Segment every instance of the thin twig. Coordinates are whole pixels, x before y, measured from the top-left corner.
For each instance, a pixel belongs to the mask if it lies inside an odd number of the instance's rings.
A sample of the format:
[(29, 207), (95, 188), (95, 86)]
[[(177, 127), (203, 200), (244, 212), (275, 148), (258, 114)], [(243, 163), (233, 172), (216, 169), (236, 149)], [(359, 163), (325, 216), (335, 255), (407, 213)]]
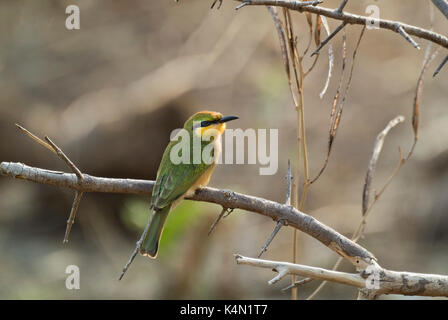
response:
[(348, 79), (344, 94), (341, 105), (341, 109), (342, 108), (346, 100), (348, 92), (351, 86), (353, 74), (354, 66), (355, 66), (355, 62), (359, 47), (365, 33), (366, 27), (367, 26), (363, 26), (363, 27), (358, 38), (358, 40), (353, 53), (352, 59), (352, 63), (349, 75), (349, 79)]
[(342, 68), (341, 75), (338, 86), (337, 90), (334, 97), (330, 115), (329, 139), (328, 141), (327, 154), (324, 163), (316, 177), (310, 181), (310, 185), (317, 181), (327, 167), (332, 148), (333, 143), (337, 130), (342, 112), (338, 112), (339, 116), (336, 116), (336, 110), (338, 103), (339, 95), (341, 90), (344, 77), (345, 73), (346, 61), (346, 35), (344, 30), (343, 38), (342, 51)]
[[(45, 136), (45, 140), (49, 143), (56, 153), (67, 165), (76, 175), (78, 179), (78, 183), (84, 179), (82, 173), (57, 145), (47, 136)], [(74, 224), (77, 211), (83, 194), (82, 192), (76, 191), (70, 214), (67, 223), (66, 230), (63, 242), (64, 244), (68, 242), (69, 235), (73, 224)]]
[(322, 174), (326, 168), (328, 164), (334, 140), (335, 140), (340, 121), (342, 114), (343, 109), (346, 98), (351, 85), (353, 74), (357, 53), (366, 28), (366, 25), (362, 29), (354, 50), (352, 58), (352, 62), (349, 76), (345, 90), (342, 101), (339, 105), (339, 109), (336, 108), (339, 102), (339, 97), (341, 89), (345, 71), (346, 61), (346, 40), (345, 29), (343, 34), (342, 57), (342, 69), (340, 81), (335, 95), (333, 101), (333, 103), (330, 115), (329, 140), (328, 144), (327, 153), (324, 163), (319, 172), (315, 178), (311, 180), (310, 184), (316, 182)]
[(376, 167), (377, 162), (380, 154), (386, 137), (390, 130), (400, 123), (404, 122), (404, 117), (400, 115), (390, 121), (387, 125), (378, 135), (375, 142), (370, 162), (368, 168), (366, 176), (363, 190), (362, 203), (362, 215), (364, 216), (369, 206), (370, 200), (370, 188)]
[(324, 46), (341, 30), (344, 28), (347, 23), (344, 20), (331, 34), (327, 36), (327, 38), (320, 43), (320, 44), (314, 51), (311, 55), (312, 56), (316, 55), (322, 48)]
[[(298, 162), (296, 168), (296, 176), (298, 181), (300, 174), (300, 154), (303, 153), (304, 181), (302, 195), (300, 201), (297, 199), (298, 193), (298, 182), (294, 184), (294, 204), (299, 210), (303, 210), (305, 200), (309, 184), (308, 183), (309, 176), (306, 138), (305, 131), (304, 108), (303, 88), (304, 76), (304, 72), (302, 62), (302, 57), (300, 57), (295, 38), (291, 17), (289, 10), (284, 8), (283, 10), (288, 39), (288, 45), (294, 73), (294, 77), (298, 95), (298, 99), (295, 98), (293, 87), (290, 84), (290, 89), (294, 100), (297, 113), (297, 140)], [(293, 230), (293, 243), (292, 250), (293, 262), (296, 262), (297, 256), (297, 230)], [(297, 288), (292, 289), (292, 299), (295, 300), (298, 295)], [(295, 276), (292, 277), (292, 282), (295, 282)]]
[(77, 191), (75, 193), (75, 197), (73, 202), (70, 214), (68, 219), (67, 222), (66, 230), (63, 242), (64, 244), (69, 242), (68, 241), (69, 236), (73, 223), (74, 225), (76, 215), (79, 205), (80, 202), (82, 198), (83, 192)]
[(290, 161), (288, 158), (288, 166), (286, 178), (286, 199), (285, 204), (287, 205), (291, 205), (291, 184), (293, 177), (292, 179), (291, 170)]
[(375, 193), (374, 197), (372, 201), (368, 206), (366, 210), (363, 214), (360, 222), (358, 228), (352, 237), (352, 240), (356, 242), (363, 237), (365, 225), (366, 225), (367, 218), (373, 207), (378, 200), (387, 188), (398, 173), (402, 166), (405, 164), (406, 160), (403, 156), (401, 148), (399, 146), (399, 160), (394, 170), (378, 193)]
[(308, 40), (307, 45), (301, 57), (306, 56), (306, 55), (309, 50), (310, 49), (313, 35), (313, 29), (312, 16), (309, 12), (305, 13), (306, 18), (309, 29)]
[(311, 65), (304, 73), (304, 77), (305, 79), (307, 75), (313, 70), (317, 63), (319, 56), (319, 52), (318, 54), (314, 56), (314, 59)]
[(65, 154), (48, 136), (45, 136), (45, 140), (49, 143), (54, 150), (55, 152), (67, 165), (77, 176), (80, 181), (84, 180), (83, 179), (83, 176), (81, 172), (74, 164)]
[(268, 6), (267, 9), (271, 15), (274, 22), (274, 25), (277, 31), (278, 36), (280, 44), (280, 47), (285, 68), (289, 83), (291, 84), (290, 75), (290, 70), (288, 53), (287, 49), (285, 31), (280, 20), (278, 16), (277, 8), (272, 6)]
[[(323, 288), (328, 282), (326, 279), (325, 281), (321, 282), (319, 286), (305, 299), (307, 300), (313, 300), (317, 295)], [(343, 259), (338, 259), (337, 261), (331, 270), (335, 272), (338, 268)], [(311, 278), (307, 278), (304, 280), (308, 280), (310, 281), (315, 280)]]
[(21, 130), (23, 132), (29, 137), (36, 142), (47, 149), (54, 153), (56, 153), (55, 149), (50, 145), (35, 135), (25, 128), (20, 125), (16, 123), (15, 126)]
[[(290, 14), (288, 9), (283, 8), (283, 13), (285, 25), (286, 32), (287, 46), (289, 53), (291, 61), (291, 65), (293, 72), (296, 86), (300, 99), (300, 90), (301, 82), (298, 77), (297, 63), (300, 63), (301, 59), (300, 57), (296, 57), (293, 29), (291, 22)], [(296, 166), (296, 170), (295, 175), (297, 177), (297, 181), (294, 185), (294, 195), (292, 203), (296, 208), (299, 200), (297, 199), (298, 193), (298, 180), (300, 176), (300, 148), (301, 150), (300, 131), (298, 127), (297, 132), (297, 142), (298, 162)], [(300, 103), (296, 97), (289, 69), (287, 73), (288, 78), (288, 82), (292, 98), (294, 102), (295, 107), (298, 113)], [(297, 231), (295, 228), (293, 231), (292, 258), (292, 262), (296, 262), (297, 242)], [(292, 290), (291, 297), (294, 301), (297, 297), (297, 290)], [(292, 278), (293, 283), (295, 280), (295, 275)]]

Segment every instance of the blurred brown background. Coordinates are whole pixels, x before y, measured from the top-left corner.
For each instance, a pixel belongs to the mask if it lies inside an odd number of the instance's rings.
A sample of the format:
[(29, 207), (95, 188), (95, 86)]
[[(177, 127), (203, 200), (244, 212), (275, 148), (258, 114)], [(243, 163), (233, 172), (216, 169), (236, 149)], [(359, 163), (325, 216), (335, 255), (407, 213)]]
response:
[[(89, 1), (16, 1), (0, 1), (0, 160), (23, 162), (29, 165), (58, 170), (68, 170), (57, 157), (30, 140), (15, 128), (14, 123), (19, 123), (40, 136), (49, 135), (85, 173), (99, 176), (154, 179), (159, 161), (173, 129), (180, 127), (192, 113), (205, 109), (240, 116), (229, 128), (279, 128), (279, 171), (273, 176), (259, 176), (259, 165), (221, 165), (215, 172), (211, 185), (284, 202), (287, 159), (295, 159), (296, 117), (272, 20), (264, 7), (247, 7), (235, 13), (235, 2), (226, 0), (220, 10), (209, 10), (211, 0), (183, 0), (178, 4), (167, 0)], [(219, 224), (213, 235), (207, 238), (207, 230), (221, 209), (215, 205), (185, 201), (169, 218), (159, 258), (153, 261), (138, 256), (122, 282), (117, 279), (146, 221), (149, 200), (144, 197), (106, 194), (85, 194), (68, 245), (61, 245), (73, 196), (72, 191), (0, 177), (0, 299), (45, 299), (262, 298), (287, 299), (291, 294), (281, 292), (288, 279), (272, 287), (266, 284), (274, 275), (271, 271), (236, 265), (232, 253), (255, 256), (273, 229), (274, 222), (261, 216), (238, 210)], [(375, 137), (393, 117), (403, 114), (407, 121), (393, 130), (386, 140), (373, 183), (378, 190), (392, 171), (398, 159), (398, 145), (407, 151), (413, 140), (411, 121), (413, 97), (426, 43), (417, 38), (423, 49), (418, 51), (397, 34), (382, 30), (368, 30), (360, 46), (352, 84), (328, 168), (322, 177), (310, 189), (305, 211), (349, 237), (360, 221), (362, 186)], [(447, 51), (443, 51), (427, 73), (421, 106), (420, 139), (413, 157), (403, 168), (372, 212), (362, 244), (376, 255), (383, 266), (396, 270), (448, 274), (448, 111), (447, 106), (448, 70), (443, 70), (435, 80), (430, 75)], [(339, 78), (341, 35), (333, 40), (336, 57), (332, 81), (324, 99), (318, 98), (327, 73), (328, 59), (325, 53), (305, 84), (305, 105), (311, 170), (313, 177), (322, 165), (326, 151), (329, 111)], [(346, 10), (363, 15), (368, 4), (379, 5), (381, 16), (429, 28), (429, 1), (350, 1)], [(338, 257), (311, 237), (300, 234), (300, 263), (330, 268)], [(283, 228), (264, 255), (266, 259), (291, 260), (292, 228)], [(330, 283), (318, 297), (350, 299), (356, 297), (356, 289)], [(65, 7), (70, 4), (78, 4), (81, 14), (81, 29), (69, 31), (65, 27)], [(79, 266), (81, 273), (81, 290), (67, 290), (65, 268), (73, 264)], [(300, 44), (306, 44), (308, 33), (304, 16), (298, 13), (293, 15)], [(361, 27), (347, 26), (349, 58)], [(436, 9), (434, 30), (445, 34), (447, 20)], [(315, 282), (302, 287), (298, 296), (305, 298), (319, 283)], [(333, 8), (341, 1), (327, 0), (323, 6)], [(344, 262), (341, 270), (352, 271), (351, 266)], [(339, 23), (329, 20), (330, 28), (334, 29)]]

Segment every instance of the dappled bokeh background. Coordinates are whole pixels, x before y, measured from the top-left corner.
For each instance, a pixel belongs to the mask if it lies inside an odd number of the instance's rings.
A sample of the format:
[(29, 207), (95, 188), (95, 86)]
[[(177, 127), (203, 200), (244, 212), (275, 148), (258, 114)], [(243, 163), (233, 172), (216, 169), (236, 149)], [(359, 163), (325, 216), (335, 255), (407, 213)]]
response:
[[(232, 1), (225, 0), (221, 10), (210, 10), (209, 0), (184, 0), (177, 4), (168, 0), (76, 1), (81, 11), (81, 29), (70, 31), (65, 28), (65, 8), (74, 1), (16, 1), (0, 1), (0, 160), (21, 162), (48, 169), (67, 170), (62, 161), (18, 131), (13, 123), (19, 123), (40, 136), (49, 135), (69, 156), (83, 172), (97, 176), (154, 179), (159, 161), (173, 129), (180, 127), (192, 113), (206, 108), (241, 117), (228, 126), (234, 128), (274, 128), (279, 130), (279, 167), (276, 175), (260, 176), (258, 165), (221, 165), (215, 172), (211, 185), (283, 202), (285, 197), (285, 176), (288, 158), (296, 165), (296, 117), (272, 20), (264, 7), (248, 7), (236, 12)], [(272, 287), (267, 284), (273, 272), (235, 264), (233, 253), (255, 256), (275, 226), (273, 221), (262, 216), (238, 210), (222, 221), (211, 236), (207, 236), (208, 228), (221, 209), (217, 205), (186, 201), (169, 216), (157, 261), (138, 256), (122, 282), (116, 281), (147, 219), (148, 197), (112, 194), (85, 194), (68, 245), (61, 244), (73, 196), (73, 191), (0, 177), (0, 299), (66, 299), (261, 298), (288, 299), (291, 293), (280, 290), (290, 282), (287, 278)], [(378, 191), (398, 162), (398, 146), (407, 152), (413, 140), (411, 121), (413, 97), (426, 43), (417, 38), (423, 49), (417, 50), (395, 33), (381, 30), (368, 30), (361, 44), (341, 124), (327, 170), (309, 191), (304, 211), (350, 237), (360, 221), (362, 188), (375, 137), (393, 117), (402, 114), (407, 120), (393, 130), (386, 140), (373, 183)], [(412, 158), (402, 169), (372, 212), (362, 244), (376, 255), (383, 267), (425, 273), (448, 273), (448, 112), (447, 104), (448, 70), (443, 70), (435, 80), (430, 75), (446, 53), (444, 49), (427, 73), (421, 106), (420, 139)], [(322, 54), (316, 67), (305, 83), (305, 106), (311, 175), (317, 174), (325, 157), (330, 106), (337, 86), (341, 67), (341, 38), (340, 34), (334, 39), (335, 67), (329, 89), (323, 99), (318, 98), (328, 71), (328, 56)], [(363, 15), (368, 4), (378, 4), (382, 18), (398, 20), (429, 28), (429, 1), (383, 1), (350, 1), (346, 10)], [(309, 236), (299, 234), (299, 262), (330, 269), (338, 256)], [(268, 259), (290, 261), (292, 256), (292, 228), (284, 227), (263, 256)], [(330, 283), (318, 297), (323, 299), (356, 297), (356, 289)], [(78, 265), (81, 273), (81, 290), (67, 290), (65, 286), (67, 265)], [(308, 33), (304, 15), (293, 13), (300, 47), (307, 42)], [(347, 26), (348, 53), (350, 57), (361, 26)], [(434, 29), (445, 34), (447, 20), (436, 9)], [(305, 298), (319, 283), (314, 281), (300, 289), (298, 297)], [(327, 0), (325, 7), (336, 7), (340, 1)], [(353, 271), (350, 265), (344, 261), (341, 270)], [(332, 30), (338, 22), (329, 21)]]

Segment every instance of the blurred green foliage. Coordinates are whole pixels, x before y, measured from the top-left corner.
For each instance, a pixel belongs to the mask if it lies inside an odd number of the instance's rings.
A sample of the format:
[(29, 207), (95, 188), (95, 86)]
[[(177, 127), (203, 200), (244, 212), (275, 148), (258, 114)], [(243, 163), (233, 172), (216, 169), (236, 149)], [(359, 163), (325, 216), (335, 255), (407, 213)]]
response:
[[(182, 236), (188, 228), (192, 228), (205, 213), (204, 207), (198, 203), (193, 201), (182, 201), (179, 206), (174, 209), (168, 216), (160, 243), (159, 256), (162, 258), (167, 255), (169, 256), (169, 253), (172, 247), (182, 239)], [(131, 197), (125, 201), (123, 208), (121, 211), (121, 218), (126, 227), (141, 234), (143, 231), (149, 219), (149, 202), (150, 201), (135, 197)]]

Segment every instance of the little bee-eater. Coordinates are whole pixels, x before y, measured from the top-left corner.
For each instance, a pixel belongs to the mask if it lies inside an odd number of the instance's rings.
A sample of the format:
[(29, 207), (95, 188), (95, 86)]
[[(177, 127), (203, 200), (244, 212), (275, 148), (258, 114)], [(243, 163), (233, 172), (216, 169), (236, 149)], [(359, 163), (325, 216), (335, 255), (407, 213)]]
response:
[[(202, 111), (190, 117), (184, 124), (184, 131), (181, 139), (174, 138), (165, 149), (157, 174), (156, 181), (152, 191), (149, 221), (129, 260), (125, 266), (121, 275), (121, 279), (138, 252), (143, 255), (152, 258), (156, 258), (158, 252), (159, 242), (167, 216), (185, 197), (193, 194), (196, 189), (207, 185), (220, 155), (221, 149), (221, 136), (226, 128), (226, 122), (239, 118), (235, 116), (223, 116), (220, 112)], [(179, 143), (186, 144), (190, 152), (186, 157), (187, 161), (173, 161), (173, 155), (177, 157), (184, 149), (179, 148)], [(211, 151), (212, 161), (203, 158), (203, 153), (206, 149)], [(195, 148), (195, 141), (199, 141), (198, 148)]]

